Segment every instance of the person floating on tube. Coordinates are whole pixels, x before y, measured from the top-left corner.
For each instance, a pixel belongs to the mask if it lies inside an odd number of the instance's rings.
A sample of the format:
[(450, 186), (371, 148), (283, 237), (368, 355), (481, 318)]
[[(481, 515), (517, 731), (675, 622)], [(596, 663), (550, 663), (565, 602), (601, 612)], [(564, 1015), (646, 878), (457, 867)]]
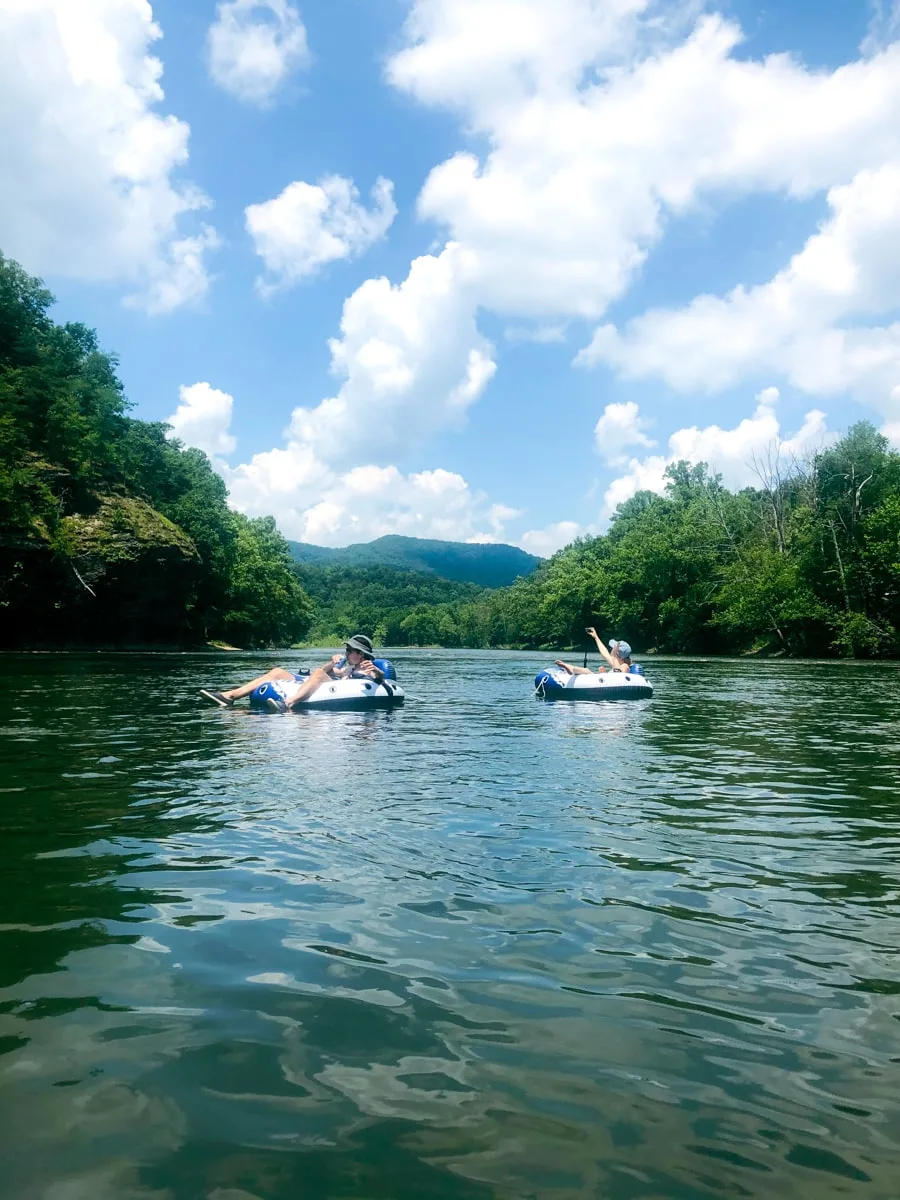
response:
[[(587, 627), (585, 631), (594, 641), (599, 652), (609, 665), (609, 669), (627, 674), (632, 671), (631, 654), (631, 646), (623, 640), (611, 639), (608, 649), (593, 627)], [(558, 658), (554, 663), (570, 674), (595, 674), (591, 669), (572, 665)], [(601, 673), (608, 668), (602, 667)]]
[(282, 667), (277, 667), (243, 685), (224, 691), (201, 689), (200, 694), (203, 698), (222, 707), (232, 707), (236, 701), (248, 696), (264, 683), (275, 682), (289, 686), (283, 689), (285, 707), (291, 708), (311, 695), (327, 680), (342, 679), (360, 675), (365, 676), (380, 684), (384, 681), (384, 673), (373, 661), (374, 651), (372, 641), (365, 635), (357, 634), (347, 640), (344, 655), (336, 654), (324, 665), (315, 669), (308, 675), (301, 675)]

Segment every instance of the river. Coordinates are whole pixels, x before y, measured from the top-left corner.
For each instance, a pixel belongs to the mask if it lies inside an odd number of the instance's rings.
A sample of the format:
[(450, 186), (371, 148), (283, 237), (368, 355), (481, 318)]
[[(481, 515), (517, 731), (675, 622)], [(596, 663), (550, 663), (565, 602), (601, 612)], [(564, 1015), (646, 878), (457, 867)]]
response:
[[(7, 655), (0, 657), (0, 1191), (5, 1200), (376, 1200), (824, 1198), (900, 1197), (900, 671), (892, 664), (645, 659), (657, 695), (639, 704), (550, 704), (533, 698), (530, 681), (547, 656), (524, 653), (402, 650), (391, 654), (409, 698), (404, 710), (363, 714), (258, 715), (203, 706), (196, 689), (236, 683), (272, 663), (266, 655)], [(280, 656), (289, 666), (317, 660), (309, 652)]]

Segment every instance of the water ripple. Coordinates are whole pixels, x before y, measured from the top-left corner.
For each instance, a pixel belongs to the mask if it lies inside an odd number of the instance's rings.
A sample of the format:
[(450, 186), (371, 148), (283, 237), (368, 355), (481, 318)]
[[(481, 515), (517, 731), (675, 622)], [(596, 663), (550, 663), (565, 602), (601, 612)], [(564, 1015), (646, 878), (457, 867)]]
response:
[[(266, 663), (256, 656), (6, 656), (2, 669), (3, 922), (0, 926), (0, 1137), (10, 1197), (275, 1199), (304, 1195), (480, 1198), (897, 1197), (900, 976), (900, 799), (895, 779), (900, 683), (893, 665), (654, 660), (652, 703), (600, 706), (545, 705), (529, 694), (537, 659), (520, 653), (398, 652), (408, 704), (396, 713), (261, 716), (198, 706), (196, 688), (255, 674)], [(47, 688), (63, 698), (48, 720)]]

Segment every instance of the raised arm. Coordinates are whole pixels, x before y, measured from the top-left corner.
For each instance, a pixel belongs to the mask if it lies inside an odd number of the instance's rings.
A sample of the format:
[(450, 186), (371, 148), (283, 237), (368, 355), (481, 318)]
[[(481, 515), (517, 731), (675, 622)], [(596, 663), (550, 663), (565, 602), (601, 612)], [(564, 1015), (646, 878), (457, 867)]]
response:
[(594, 627), (589, 627), (585, 630), (593, 639), (600, 654), (614, 670), (618, 665), (611, 654), (598, 635)]

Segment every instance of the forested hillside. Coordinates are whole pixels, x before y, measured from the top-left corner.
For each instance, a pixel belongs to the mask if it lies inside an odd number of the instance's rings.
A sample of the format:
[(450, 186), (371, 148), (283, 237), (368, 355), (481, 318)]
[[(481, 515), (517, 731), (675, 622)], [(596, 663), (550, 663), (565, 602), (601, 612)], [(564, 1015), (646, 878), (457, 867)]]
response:
[(433, 629), (430, 623), (423, 635), (419, 613), (427, 612), (429, 623), (449, 604), (470, 601), (484, 594), (484, 589), (473, 584), (453, 582), (419, 572), (396, 570), (389, 567), (347, 567), (306, 564), (299, 567), (300, 579), (314, 606), (314, 623), (306, 639), (313, 645), (336, 645), (351, 632), (359, 631), (373, 634), (379, 645), (395, 646), (413, 644), (460, 644), (456, 624)]
[(494, 588), (512, 584), (518, 577), (526, 577), (534, 572), (543, 560), (514, 546), (490, 543), (465, 543), (391, 535), (387, 535), (367, 543), (359, 543), (340, 548), (327, 548), (299, 542), (288, 542), (296, 560), (302, 564), (323, 566), (392, 568), (396, 570), (437, 576), (453, 582), (477, 584), (482, 587)]
[(53, 297), (15, 263), (0, 255), (0, 645), (189, 643), (221, 638), (247, 646), (288, 643), (305, 634), (311, 622), (311, 605), (298, 580), (289, 551), (272, 518), (248, 519), (227, 508), (225, 485), (203, 454), (167, 440), (165, 426), (131, 419), (113, 358), (100, 351), (95, 333), (81, 324), (56, 325), (48, 315)]
[(561, 647), (584, 644), (583, 626), (595, 623), (602, 634), (623, 636), (640, 650), (718, 654), (759, 650), (795, 655), (877, 657), (898, 655), (900, 642), (900, 457), (869, 423), (861, 423), (808, 464), (770, 462), (761, 469), (760, 487), (732, 494), (702, 465), (678, 464), (669, 469), (666, 496), (643, 492), (619, 507), (607, 535), (579, 540), (542, 565), (534, 575), (507, 588), (447, 604), (417, 607), (401, 624), (420, 643), (473, 646)]

